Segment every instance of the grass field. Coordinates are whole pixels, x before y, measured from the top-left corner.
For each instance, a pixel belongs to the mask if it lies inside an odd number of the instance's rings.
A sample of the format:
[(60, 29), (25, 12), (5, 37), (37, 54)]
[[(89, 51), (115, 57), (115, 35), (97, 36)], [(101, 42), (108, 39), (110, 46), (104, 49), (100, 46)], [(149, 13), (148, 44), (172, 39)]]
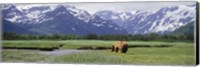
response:
[[(169, 42), (149, 41), (128, 41), (128, 44), (131, 45), (174, 45), (170, 47), (164, 47), (160, 48), (156, 47), (148, 47), (150, 48), (145, 47), (129, 48), (127, 53), (126, 54), (118, 53), (114, 53), (110, 51), (112, 50), (91, 50), (85, 51), (78, 53), (74, 53), (63, 55), (56, 56), (54, 55), (48, 55), (38, 54), (39, 51), (35, 50), (2, 50), (2, 61), (5, 62), (26, 62), (55, 63), (86, 63), (91, 64), (89, 63), (98, 64), (143, 64), (156, 65), (154, 64), (163, 65), (194, 65), (195, 63), (194, 47), (194, 43), (182, 42)], [(5, 47), (5, 46), (10, 47), (14, 46), (17, 47), (53, 47), (60, 44), (64, 44), (63, 45), (60, 49), (60, 50), (65, 49), (74, 49), (85, 46), (100, 46), (109, 47), (116, 41), (112, 41), (92, 40), (64, 40), (58, 41), (38, 40), (31, 40), (27, 41), (23, 40), (17, 40), (13, 41), (2, 41), (2, 46)]]

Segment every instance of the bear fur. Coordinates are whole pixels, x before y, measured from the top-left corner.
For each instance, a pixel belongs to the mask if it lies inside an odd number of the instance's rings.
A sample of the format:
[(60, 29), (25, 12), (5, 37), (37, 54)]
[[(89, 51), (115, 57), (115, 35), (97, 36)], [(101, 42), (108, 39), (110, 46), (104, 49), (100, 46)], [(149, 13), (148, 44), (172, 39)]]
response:
[(111, 45), (113, 46), (110, 48), (112, 48), (112, 52), (119, 52), (120, 51), (122, 53), (126, 53), (128, 50), (128, 46), (127, 42), (123, 41), (117, 41), (117, 42), (113, 44), (115, 45)]

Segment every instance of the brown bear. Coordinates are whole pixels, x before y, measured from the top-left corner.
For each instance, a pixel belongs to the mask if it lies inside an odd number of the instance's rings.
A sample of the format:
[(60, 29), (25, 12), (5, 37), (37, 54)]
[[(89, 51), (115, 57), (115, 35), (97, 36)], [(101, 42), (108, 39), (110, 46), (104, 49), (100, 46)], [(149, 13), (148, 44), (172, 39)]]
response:
[(118, 41), (113, 45), (112, 45), (111, 49), (112, 47), (112, 52), (116, 51), (115, 52), (121, 51), (119, 52), (123, 53), (126, 53), (128, 49), (128, 45), (127, 42), (123, 41)]

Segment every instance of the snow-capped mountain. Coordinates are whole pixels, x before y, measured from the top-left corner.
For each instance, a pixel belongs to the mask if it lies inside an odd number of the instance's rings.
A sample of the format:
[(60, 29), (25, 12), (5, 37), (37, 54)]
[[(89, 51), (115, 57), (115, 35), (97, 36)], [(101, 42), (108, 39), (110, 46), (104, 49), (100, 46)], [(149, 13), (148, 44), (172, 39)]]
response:
[[(9, 6), (5, 6), (4, 10), (4, 14), (5, 12), (7, 14), (4, 16), (6, 20), (16, 23), (27, 23), (31, 24), (32, 23), (37, 23), (35, 24), (50, 20), (54, 19), (52, 17), (48, 17), (48, 19), (45, 13), (53, 11), (57, 9), (58, 8), (62, 7), (66, 8), (66, 10), (70, 12), (70, 14), (74, 15), (76, 17), (81, 20), (84, 20), (85, 22), (89, 22), (89, 21), (91, 17), (91, 15), (86, 11), (78, 9), (77, 10), (74, 6), (70, 6), (66, 5), (65, 6), (61, 5), (56, 5), (52, 6), (48, 5), (25, 5), (27, 6), (21, 5), (22, 6), (7, 5)], [(60, 12), (56, 15), (63, 14), (66, 12), (61, 13), (63, 12)], [(8, 15), (6, 12), (9, 12), (5, 10), (8, 10), (10, 11), (9, 13)], [(13, 17), (8, 17), (11, 16)], [(11, 12), (10, 10), (12, 10)]]
[(84, 10), (78, 9), (76, 7), (72, 6), (67, 6), (67, 8), (66, 8), (71, 14), (79, 19), (84, 21), (84, 22), (88, 23), (90, 19), (91, 20), (93, 18), (88, 12)]
[(50, 34), (54, 33), (69, 34), (87, 34), (91, 33), (102, 34), (135, 34), (154, 33), (166, 33), (171, 32), (191, 22), (195, 21), (195, 5), (188, 5), (170, 6), (161, 8), (153, 11), (143, 10), (138, 10), (126, 12), (117, 12), (109, 10), (105, 10), (99, 11), (92, 15), (85, 10), (76, 8), (76, 7), (68, 5), (45, 4), (41, 5), (42, 4), (21, 5), (15, 5), (7, 4), (9, 5), (4, 5), (4, 7), (2, 11), (3, 15), (4, 22), (10, 22), (9, 24), (13, 23), (15, 25), (10, 25), (13, 26), (17, 25), (20, 28), (27, 29), (27, 31), (36, 32), (40, 34)]
[(100, 11), (95, 13), (94, 16), (99, 16), (101, 19), (113, 21), (111, 22), (114, 23), (120, 26), (123, 26), (126, 21), (132, 17), (134, 13), (130, 12), (117, 12), (106, 10), (102, 11)]
[[(6, 21), (8, 21), (24, 29), (28, 29), (28, 31), (36, 32), (39, 34), (51, 34), (55, 33), (64, 34), (87, 34), (91, 33), (102, 34), (127, 34), (127, 33), (124, 29), (119, 27), (118, 25), (111, 23), (110, 22), (110, 21), (100, 19), (98, 16), (93, 16), (91, 15), (86, 11), (78, 9), (72, 6), (64, 5), (54, 5), (53, 7), (48, 5), (40, 6), (29, 6), (21, 7), (13, 5), (8, 5), (10, 6), (5, 6), (5, 8), (3, 10), (3, 17), (5, 21), (3, 21), (6, 25)], [(7, 26), (9, 26), (8, 24)], [(111, 26), (113, 27), (110, 27)]]
[(41, 7), (37, 6), (38, 7), (23, 8), (17, 7), (13, 5), (8, 5), (10, 6), (5, 6), (6, 9), (3, 9), (3, 15), (4, 19), (9, 21), (13, 23), (20, 23), (27, 24), (36, 23), (40, 23), (44, 21), (51, 20), (49, 19), (44, 19), (45, 16), (44, 13), (48, 12), (50, 7), (48, 6), (39, 6)]
[[(129, 33), (134, 34), (154, 33), (164, 33), (171, 32), (182, 26), (183, 26), (191, 22), (195, 21), (195, 6), (189, 5), (181, 5), (179, 6), (170, 6), (161, 8), (157, 10), (151, 11), (140, 10), (136, 11), (129, 12), (119, 13), (112, 11), (100, 11), (95, 14), (96, 15), (100, 16), (101, 18), (106, 20), (110, 20), (117, 24), (121, 27), (127, 30)], [(122, 16), (124, 17), (121, 17)]]

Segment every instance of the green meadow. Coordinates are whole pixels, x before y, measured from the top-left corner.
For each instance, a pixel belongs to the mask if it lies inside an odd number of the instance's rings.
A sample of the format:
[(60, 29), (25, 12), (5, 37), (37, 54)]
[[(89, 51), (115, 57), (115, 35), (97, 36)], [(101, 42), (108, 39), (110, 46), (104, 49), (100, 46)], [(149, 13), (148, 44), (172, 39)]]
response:
[[(30, 63), (28, 62), (35, 63), (73, 63), (77, 64), (75, 63), (100, 64), (126, 64), (135, 65), (139, 64), (158, 65), (194, 65), (195, 63), (195, 54), (194, 49), (195, 51), (194, 43), (190, 42), (171, 42), (151, 41), (127, 41), (127, 42), (129, 46), (134, 45), (147, 45), (151, 46), (160, 45), (172, 45), (169, 47), (138, 47), (132, 48), (134, 47), (129, 47), (128, 52), (124, 54), (125, 53), (119, 53), (111, 52), (111, 49), (99, 50), (84, 50), (81, 52), (76, 52), (68, 54), (60, 55), (46, 55), (38, 53), (41, 50), (27, 50), (7, 49), (3, 49), (2, 52), (2, 62), (25, 62)], [(76, 50), (81, 47), (88, 46), (96, 47), (100, 46), (105, 47), (111, 47), (112, 44), (116, 42), (116, 41), (93, 40), (43, 40), (3, 40), (2, 43), (2, 47), (16, 47), (16, 48), (20, 47), (24, 47), (49, 48), (57, 46), (61, 44), (64, 45), (58, 49), (56, 50), (66, 50), (64, 49)]]

